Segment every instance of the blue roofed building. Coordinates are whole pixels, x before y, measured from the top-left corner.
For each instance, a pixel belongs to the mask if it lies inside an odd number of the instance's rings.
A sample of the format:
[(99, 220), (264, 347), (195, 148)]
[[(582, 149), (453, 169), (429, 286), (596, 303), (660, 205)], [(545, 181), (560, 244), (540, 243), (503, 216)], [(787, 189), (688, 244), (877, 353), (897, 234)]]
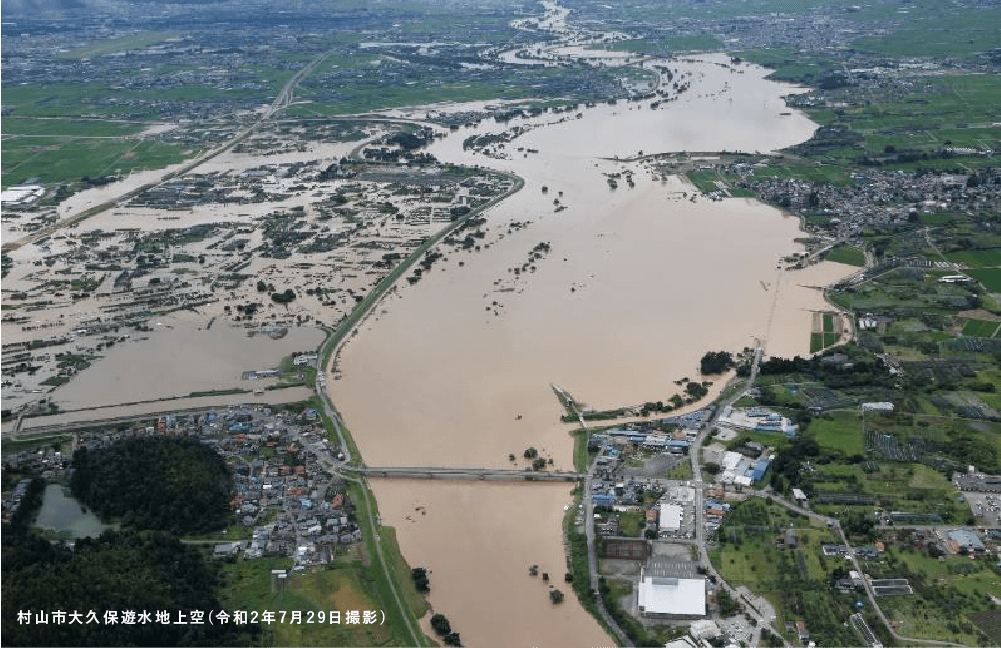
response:
[(749, 477), (754, 481), (762, 479), (770, 463), (770, 458), (763, 456), (756, 460), (752, 466), (745, 471), (745, 475)]

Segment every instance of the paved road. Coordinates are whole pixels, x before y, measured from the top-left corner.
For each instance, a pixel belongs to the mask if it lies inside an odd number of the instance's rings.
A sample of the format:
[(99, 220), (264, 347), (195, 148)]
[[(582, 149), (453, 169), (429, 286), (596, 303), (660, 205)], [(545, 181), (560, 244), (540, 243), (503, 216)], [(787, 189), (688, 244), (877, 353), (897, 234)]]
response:
[[(608, 612), (600, 592), (600, 577), (597, 563), (595, 543), (594, 510), (592, 497), (594, 473), (597, 465), (597, 457), (601, 455), (600, 451), (588, 468), (585, 478), (583, 495), (584, 511), (584, 519), (590, 587), (596, 596), (596, 606), (600, 615), (606, 624), (611, 630), (618, 645), (632, 647), (633, 643)], [(580, 411), (575, 408), (581, 426), (587, 431), (588, 427)], [(553, 385), (565, 398), (576, 403), (571, 394)]]
[(326, 387), (326, 370), (323, 359), (328, 357), (329, 349), (335, 338), (332, 331), (325, 328), (327, 335), (326, 339), (319, 349), (317, 362), (318, 370), (314, 389), (322, 404), (326, 416), (331, 420), (338, 438), (340, 448), (344, 456), (344, 461), (348, 464), (352, 463), (352, 453), (346, 441), (340, 416), (333, 405)]
[[(765, 491), (750, 491), (751, 495), (767, 498), (795, 512), (821, 522), (837, 529), (841, 537), (841, 541), (848, 549), (848, 555), (856, 572), (861, 574), (865, 573), (845, 532), (837, 520), (803, 508), (790, 502), (786, 499)], [(876, 601), (876, 595), (869, 581), (863, 580), (869, 601), (877, 615), (896, 640), (927, 644), (931, 646), (955, 646), (959, 648), (974, 648), (965, 644), (933, 639), (919, 639), (912, 637), (906, 637), (897, 633)], [(914, 527), (926, 529), (943, 528), (954, 529), (958, 528), (954, 525), (949, 527)], [(899, 529), (908, 527), (886, 527), (890, 529)]]
[[(757, 622), (757, 637), (760, 638), (760, 629), (766, 627), (772, 630), (777, 636), (781, 636), (772, 626), (774, 619), (765, 617), (755, 608), (751, 602), (744, 599), (714, 568), (708, 555), (705, 533), (702, 472), (701, 465), (701, 446), (709, 433), (721, 416), (724, 409), (737, 401), (754, 382), (763, 352), (763, 347), (759, 344), (756, 348), (750, 374), (744, 385), (746, 389), (741, 389), (720, 403), (712, 419), (703, 425), (691, 446), (689, 454), (692, 466), (693, 482), (696, 493), (695, 503), (696, 519), (696, 544), (698, 548), (700, 565), (705, 568), (707, 576), (714, 578), (717, 585), (728, 592), (735, 601), (744, 600), (747, 604), (745, 609)], [(783, 638), (786, 648), (792, 648), (791, 644)]]
[(383, 552), (381, 538), (377, 531), (375, 516), (375, 511), (368, 487), (363, 477), (357, 477), (346, 473), (341, 470), (344, 466), (336, 462), (330, 457), (328, 453), (318, 455), (318, 460), (328, 471), (346, 480), (358, 483), (365, 499), (366, 509), (369, 513), (363, 520), (363, 524), (367, 527), (364, 531), (373, 541), (382, 569), (384, 577), (390, 588), (397, 607), (406, 626), (407, 631), (414, 646), (424, 645), (420, 639), (422, 633), (419, 627), (415, 629), (410, 617), (398, 591), (394, 579), (390, 573), (388, 564)]
[[(897, 633), (878, 604), (871, 584), (868, 580), (863, 578), (864, 588), (869, 599), (873, 609), (895, 640), (902, 643), (917, 643), (930, 645), (949, 646), (965, 646), (963, 644), (934, 640), (916, 638), (903, 636)], [(854, 568), (859, 574), (863, 574), (864, 572), (853, 549), (849, 543), (842, 527), (838, 523), (837, 528), (839, 532), (843, 543), (848, 549), (848, 553)]]

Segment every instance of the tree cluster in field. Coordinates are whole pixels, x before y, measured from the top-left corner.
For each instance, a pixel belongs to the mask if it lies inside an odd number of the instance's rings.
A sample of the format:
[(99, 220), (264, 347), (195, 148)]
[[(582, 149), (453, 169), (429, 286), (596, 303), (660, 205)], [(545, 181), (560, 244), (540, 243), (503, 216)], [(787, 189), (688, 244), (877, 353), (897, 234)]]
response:
[(425, 593), (430, 591), (430, 582), (428, 572), (425, 568), (419, 567), (411, 569), (412, 575), (411, 573), (416, 589), (420, 592)]
[[(204, 611), (207, 616), (223, 609), (214, 592), (219, 580), (217, 568), (204, 560), (198, 548), (184, 545), (166, 533), (106, 530), (98, 539), (84, 538), (76, 541), (74, 550), (51, 543), (36, 532), (19, 532), (5, 528), (2, 537), (2, 596), (9, 604), (2, 606), (3, 645), (26, 646), (224, 645), (255, 645), (260, 634), (259, 625), (210, 624), (186, 625), (154, 623), (112, 624), (105, 622), (104, 611), (116, 611), (121, 619), (123, 611), (146, 612), (167, 611), (173, 621), (181, 613), (187, 618), (193, 610)], [(100, 623), (89, 623), (35, 623), (35, 613), (57, 611), (86, 613), (96, 611)], [(32, 623), (18, 623), (19, 610), (32, 611)]]
[(785, 644), (781, 636), (770, 631), (770, 629), (763, 627), (761, 631), (761, 642), (770, 648), (782, 648)]
[[(822, 382), (824, 386), (833, 389), (856, 387), (880, 387), (893, 389), (897, 378), (890, 374), (887, 365), (879, 358), (869, 355), (863, 357), (853, 358), (849, 369), (837, 363), (823, 361), (821, 355), (807, 359), (797, 356), (791, 359), (774, 357), (759, 364), (759, 373), (763, 376), (770, 376), (786, 374), (799, 374), (808, 379)], [(850, 350), (843, 347), (839, 348), (833, 347), (824, 352), (826, 357), (838, 352), (843, 353)], [(738, 367), (738, 376), (747, 376), (750, 372), (750, 366), (745, 364)]]
[(396, 145), (407, 151), (419, 149), (433, 142), (435, 138), (435, 132), (429, 128), (423, 127), (415, 132), (410, 132), (402, 131), (386, 136), (383, 140), (384, 143), (391, 145)]
[(693, 401), (699, 400), (707, 395), (708, 391), (708, 385), (712, 383), (706, 382), (702, 383), (691, 381), (686, 384), (686, 392)]
[(286, 304), (296, 300), (296, 294), (292, 288), (288, 288), (283, 292), (275, 292), (271, 294), (271, 298), (275, 303)]
[(807, 436), (799, 436), (792, 441), (789, 447), (779, 452), (770, 465), (769, 470), (771, 474), (770, 481), (771, 486), (778, 492), (783, 493), (794, 487), (805, 486), (801, 469), (801, 462), (809, 459), (816, 460), (820, 455), (821, 450), (815, 439)]
[(447, 618), (442, 613), (436, 613), (431, 618), (430, 623), (436, 634), (442, 637), (443, 643), (447, 646), (462, 646), (459, 634), (453, 631)]
[(721, 617), (726, 617), (736, 613), (740, 608), (739, 602), (730, 595), (729, 591), (724, 588), (720, 588), (718, 595), (718, 602), (720, 609), (720, 613)]
[[(537, 471), (545, 469), (548, 465), (553, 465), (554, 462), (552, 458), (547, 459), (543, 457), (539, 456), (537, 449), (533, 447), (529, 447), (523, 452), (523, 458), (532, 460), (532, 469)], [(513, 461), (513, 454), (508, 457)]]
[(120, 518), (123, 526), (169, 531), (177, 535), (206, 532), (223, 528), (233, 519), (229, 503), (232, 492), (232, 475), (223, 458), (211, 448), (192, 438), (151, 437), (126, 439), (107, 447), (92, 451), (82, 448), (73, 453), (74, 472), (70, 484), (74, 497), (96, 511), (104, 518)]
[(720, 374), (730, 368), (734, 363), (732, 354), (726, 351), (710, 352), (704, 354), (701, 360), (700, 366), (700, 370), (703, 375), (714, 374)]

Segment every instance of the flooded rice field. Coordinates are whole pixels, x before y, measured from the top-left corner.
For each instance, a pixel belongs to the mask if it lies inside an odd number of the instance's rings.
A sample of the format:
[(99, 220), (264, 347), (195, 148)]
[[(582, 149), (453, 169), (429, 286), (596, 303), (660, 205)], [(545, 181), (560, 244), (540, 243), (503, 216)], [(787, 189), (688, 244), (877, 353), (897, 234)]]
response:
[[(254, 337), (248, 337), (247, 330), (226, 321), (218, 321), (210, 328), (195, 314), (180, 314), (165, 315), (151, 323), (152, 330), (141, 338), (129, 339), (95, 353), (98, 357), (86, 371), (86, 379), (72, 381), (53, 393), (53, 401), (63, 410), (151, 400), (168, 397), (187, 396), (192, 392), (241, 388), (249, 391), (275, 384), (277, 379), (242, 380), (245, 371), (277, 367), (283, 358), (295, 351), (311, 351), (316, 349), (325, 336), (321, 330), (311, 327), (290, 327), (282, 338), (274, 339), (256, 329)], [(242, 394), (246, 400), (252, 400), (252, 393)]]

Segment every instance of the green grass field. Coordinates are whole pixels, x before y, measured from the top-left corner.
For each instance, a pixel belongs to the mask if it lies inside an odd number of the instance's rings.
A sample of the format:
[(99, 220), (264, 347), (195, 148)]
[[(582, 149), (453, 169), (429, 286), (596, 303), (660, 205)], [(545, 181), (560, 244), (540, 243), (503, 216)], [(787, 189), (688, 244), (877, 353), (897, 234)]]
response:
[(1001, 268), (983, 268), (970, 270), (966, 273), (981, 282), (990, 292), (1001, 292)]
[(964, 326), (962, 332), (964, 336), (971, 337), (994, 337), (999, 326), (999, 322), (995, 322), (980, 320), (968, 320)]
[[(272, 593), (271, 569), (292, 569), (292, 560), (288, 558), (265, 558), (252, 561), (241, 561), (223, 567), (224, 581), (221, 597), (225, 609), (286, 612), (301, 611), (304, 623), (279, 623), (265, 624), (265, 645), (399, 645), (408, 643), (404, 637), (395, 635), (391, 624), (345, 624), (345, 612), (349, 610), (374, 610), (380, 613), (386, 606), (368, 593), (366, 569), (347, 559), (339, 564), (300, 572), (289, 572), (288, 582), (283, 590)], [(340, 624), (318, 623), (317, 614), (341, 611)], [(310, 612), (314, 612), (314, 624), (306, 623)]]
[(979, 251), (958, 251), (945, 254), (947, 260), (951, 262), (963, 263), (973, 268), (990, 267), (996, 267), (1001, 266), (1001, 250), (981, 250)]
[(920, 8), (912, 7), (909, 14), (897, 14), (896, 19), (906, 18), (905, 22), (889, 34), (878, 38), (865, 38), (855, 41), (852, 45), (860, 50), (883, 53), (896, 56), (934, 56), (972, 58), (977, 54), (998, 46), (997, 34), (1001, 31), (1001, 12), (988, 9), (970, 9), (959, 14), (949, 12), (945, 6), (936, 3), (922, 2)]
[(182, 161), (194, 153), (186, 154), (180, 145), (149, 141), (111, 139), (47, 138), (5, 137), (0, 144), (0, 148), (4, 161), (1, 181), (5, 187), (17, 184), (36, 177), (44, 184), (77, 181), (86, 176), (97, 178), (108, 175), (126, 175), (132, 171), (159, 168)]
[(636, 511), (625, 511), (618, 514), (620, 534), (624, 536), (637, 537), (641, 536), (646, 525), (644, 513)]
[(863, 252), (859, 248), (848, 246), (839, 246), (832, 249), (825, 254), (825, 260), (859, 267), (865, 266), (865, 257)]
[(815, 353), (823, 350), (824, 346), (824, 333), (810, 333), (810, 353)]
[(384, 553), (392, 576), (410, 608), (413, 612), (415, 617), (420, 618), (430, 608), (426, 598), (417, 590), (411, 575), (411, 569), (402, 555), (395, 535), (396, 531), (394, 527), (382, 527), (380, 534), (386, 541), (384, 545)]
[(154, 31), (103, 40), (60, 54), (61, 58), (75, 58), (79, 59), (96, 57), (101, 55), (127, 51), (146, 49), (148, 46), (162, 42), (170, 38), (178, 37), (181, 33), (169, 31)]
[(836, 450), (848, 456), (864, 453), (864, 441), (861, 422), (855, 412), (835, 412), (819, 418), (814, 418), (809, 424), (808, 430), (814, 437), (820, 446)]

